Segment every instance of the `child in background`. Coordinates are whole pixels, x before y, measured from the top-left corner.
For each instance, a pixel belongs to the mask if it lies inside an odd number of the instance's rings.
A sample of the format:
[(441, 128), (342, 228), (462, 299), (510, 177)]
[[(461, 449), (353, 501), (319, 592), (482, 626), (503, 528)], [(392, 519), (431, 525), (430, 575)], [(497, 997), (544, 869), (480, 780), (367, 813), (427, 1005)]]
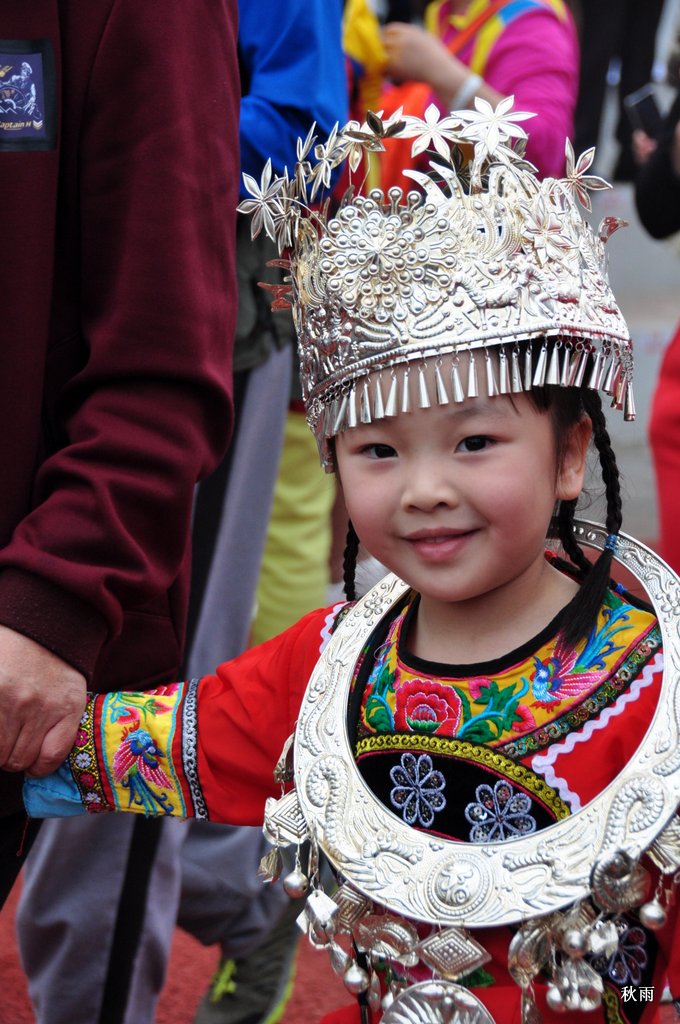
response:
[[(480, 922), (474, 907), (461, 927), (449, 927), (458, 895), (440, 922), (427, 906), (433, 886), (418, 881), (419, 862), (456, 840), (464, 874), (477, 871), (469, 853), (508, 839), (510, 851), (542, 829), (576, 815), (621, 773), (643, 739), (659, 698), (662, 670), (661, 633), (655, 617), (609, 580), (621, 523), (619, 479), (599, 392), (632, 417), (632, 351), (626, 326), (606, 280), (604, 244), (617, 222), (605, 221), (596, 236), (581, 217), (589, 189), (605, 186), (587, 173), (592, 153), (576, 162), (567, 143), (567, 178), (541, 181), (523, 157), (526, 113), (511, 112), (512, 101), (423, 119), (353, 122), (313, 149), (311, 135), (300, 147), (294, 176), (246, 182), (252, 197), (241, 205), (289, 257), (290, 285), (277, 287), (275, 305), (291, 300), (296, 321), (306, 413), (326, 468), (337, 473), (353, 526), (349, 532), (345, 577), (350, 602), (358, 542), (403, 581), (382, 582), (357, 604), (342, 604), (306, 615), (298, 624), (210, 674), (154, 693), (98, 695), (91, 700), (69, 762), (47, 779), (27, 779), (24, 798), (30, 815), (78, 814), (87, 809), (197, 816), (234, 824), (262, 823), (267, 803), (266, 828), (277, 846), (311, 837), (313, 882), (305, 922), (316, 945), (327, 945), (335, 968), (359, 1000), (329, 1022), (497, 1022), (574, 1019), (567, 1011), (590, 1010), (590, 1020), (631, 1023), (657, 1020), (658, 999), (669, 964), (671, 917), (657, 869), (658, 899), (645, 903), (644, 868), (622, 855), (614, 865), (594, 864), (591, 893), (563, 913), (462, 931)], [(412, 138), (414, 155), (433, 148), (432, 173), (411, 172), (422, 192), (360, 195), (349, 190), (335, 213), (312, 207), (342, 159), (358, 166), (387, 134)], [(575, 507), (582, 492), (589, 444), (595, 446), (605, 487), (607, 541), (592, 565), (577, 542)], [(424, 912), (398, 914), (389, 877), (407, 847), (404, 892), (415, 892)], [(317, 839), (344, 876), (332, 900), (317, 880)], [(309, 884), (298, 859), (283, 883), (298, 896)], [(295, 791), (286, 756), (278, 758), (297, 722)], [(330, 756), (326, 736), (339, 727), (347, 743)], [(364, 837), (345, 855), (358, 821), (367, 816)], [(391, 840), (393, 822), (406, 827), (411, 840)], [(544, 550), (551, 534), (561, 543), (564, 558)], [(273, 876), (280, 871), (278, 850), (265, 865)], [(593, 850), (579, 848), (572, 873)]]

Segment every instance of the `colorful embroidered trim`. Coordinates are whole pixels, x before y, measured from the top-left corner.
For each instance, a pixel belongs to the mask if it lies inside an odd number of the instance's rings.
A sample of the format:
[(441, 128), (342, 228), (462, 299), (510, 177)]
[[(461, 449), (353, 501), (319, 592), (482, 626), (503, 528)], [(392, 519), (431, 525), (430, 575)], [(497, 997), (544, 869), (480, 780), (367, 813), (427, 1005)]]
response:
[(186, 803), (179, 779), (183, 768), (176, 772), (173, 760), (173, 742), (177, 721), (177, 710), (181, 706), (184, 687), (178, 683), (139, 693), (116, 693), (107, 695), (102, 699), (100, 726), (101, 759), (105, 768), (114, 806), (151, 816), (162, 814), (187, 817)]
[(197, 754), (198, 744), (197, 719), (198, 705), (197, 697), (198, 679), (191, 679), (185, 685), (185, 696), (182, 713), (182, 756), (184, 771), (196, 819), (208, 820), (209, 816), (198, 774), (198, 758)]
[(69, 763), (73, 777), (81, 796), (82, 801), (88, 812), (94, 813), (113, 809), (107, 798), (98, 762), (94, 737), (95, 731), (95, 695), (90, 695), (69, 758)]
[(569, 708), (561, 715), (556, 716), (553, 721), (516, 739), (504, 744), (498, 748), (506, 757), (520, 759), (545, 748), (563, 739), (571, 732), (580, 728), (589, 720), (597, 716), (606, 708), (612, 705), (658, 649), (661, 644), (661, 635), (658, 625), (654, 625), (646, 636), (633, 649), (615, 672), (577, 706)]

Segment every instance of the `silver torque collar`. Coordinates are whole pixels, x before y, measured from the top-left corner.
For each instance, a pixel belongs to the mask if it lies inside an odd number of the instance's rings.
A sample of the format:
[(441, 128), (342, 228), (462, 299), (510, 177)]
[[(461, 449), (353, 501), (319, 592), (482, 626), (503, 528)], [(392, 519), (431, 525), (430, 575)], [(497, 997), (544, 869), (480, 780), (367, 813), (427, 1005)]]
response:
[[(303, 820), (333, 864), (358, 891), (394, 913), (441, 926), (487, 927), (516, 923), (538, 915), (547, 915), (584, 898), (590, 893), (592, 868), (621, 855), (636, 861), (664, 830), (680, 803), (680, 580), (658, 555), (639, 542), (622, 533), (614, 556), (644, 587), (659, 620), (664, 650), (664, 673), (658, 708), (641, 744), (627, 766), (605, 790), (581, 810), (539, 832), (521, 838), (480, 845), (430, 837), (411, 828), (375, 798), (356, 769), (347, 730), (347, 704), (353, 668), (370, 633), (408, 587), (394, 575), (385, 578), (354, 606), (333, 636), (311, 676), (298, 720), (294, 752), (296, 793)], [(602, 551), (608, 534), (601, 526), (580, 520), (574, 527), (580, 542)]]

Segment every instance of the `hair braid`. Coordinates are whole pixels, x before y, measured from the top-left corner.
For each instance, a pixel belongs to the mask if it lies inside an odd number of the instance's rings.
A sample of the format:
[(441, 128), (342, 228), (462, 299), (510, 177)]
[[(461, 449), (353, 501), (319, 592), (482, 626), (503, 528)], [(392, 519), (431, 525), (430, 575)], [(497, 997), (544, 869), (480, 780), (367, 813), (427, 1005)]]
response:
[(359, 543), (359, 539), (355, 531), (350, 519), (348, 525), (345, 548), (343, 558), (343, 578), (345, 595), (348, 601), (352, 601), (356, 600), (355, 575)]
[(598, 452), (606, 496), (606, 519), (605, 524), (609, 534), (618, 534), (620, 530), (622, 521), (622, 503), (620, 487), (620, 477), (617, 462), (612, 448), (600, 397), (595, 391), (589, 391), (584, 397), (584, 408), (593, 425), (593, 442)]
[[(610, 584), (613, 549), (609, 546), (602, 551), (594, 563), (590, 563), (581, 550), (574, 536), (568, 537), (573, 521), (575, 502), (565, 502), (558, 513), (559, 535), (567, 554), (584, 572), (584, 579), (578, 593), (563, 611), (563, 632), (566, 642), (572, 644), (588, 635), (594, 626), (607, 589)], [(622, 507), (619, 473), (599, 395), (593, 391), (583, 391), (583, 408), (593, 424), (593, 443), (598, 453), (603, 481), (605, 486), (606, 508), (605, 524), (609, 535), (617, 536), (622, 520)]]
[(557, 514), (557, 535), (566, 554), (573, 564), (585, 575), (590, 571), (591, 564), (576, 540), (573, 528), (577, 499), (561, 500)]

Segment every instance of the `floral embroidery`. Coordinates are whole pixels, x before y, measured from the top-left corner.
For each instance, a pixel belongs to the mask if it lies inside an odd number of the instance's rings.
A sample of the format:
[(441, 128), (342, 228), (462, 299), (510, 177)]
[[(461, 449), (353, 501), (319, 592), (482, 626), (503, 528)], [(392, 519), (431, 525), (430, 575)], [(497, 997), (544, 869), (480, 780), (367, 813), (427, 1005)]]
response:
[(527, 794), (515, 791), (511, 785), (502, 779), (495, 783), (493, 788), (485, 783), (476, 788), (476, 802), (469, 803), (465, 809), (465, 816), (472, 827), (469, 838), (471, 842), (490, 842), (533, 833), (536, 829), (536, 819), (528, 813), (531, 809), (532, 801)]
[(415, 736), (433, 735), (496, 747), (511, 757), (520, 757), (562, 739), (612, 703), (659, 643), (658, 630), (651, 615), (631, 607), (615, 595), (609, 593), (588, 639), (576, 649), (566, 647), (561, 636), (554, 637), (539, 649), (493, 676), (451, 677), (432, 676), (411, 667), (401, 655), (402, 635), (410, 606), (405, 606), (391, 623), (383, 642), (376, 650), (367, 649), (364, 656), (374, 659), (364, 689), (357, 739), (360, 743), (366, 737), (400, 733)]
[(646, 948), (647, 935), (639, 924), (629, 922), (623, 915), (613, 919), (619, 935), (619, 945), (615, 953), (608, 959), (602, 956), (591, 959), (592, 965), (602, 976), (608, 976), (619, 988), (627, 985), (640, 986), (644, 970), (648, 964), (648, 956)]
[(414, 678), (403, 683), (396, 691), (396, 706), (394, 720), (395, 728), (400, 731), (443, 735), (454, 737), (461, 717), (462, 703), (454, 689), (432, 680)]
[(417, 757), (411, 753), (403, 753), (400, 764), (390, 769), (390, 778), (395, 785), (390, 794), (392, 805), (401, 812), (405, 822), (410, 825), (418, 824), (427, 829), (432, 826), (436, 812), (443, 810), (446, 805), (446, 800), (442, 792), (445, 786), (445, 780), (442, 773), (433, 769), (432, 759), (427, 754), (422, 754)]
[(461, 700), (463, 708), (463, 723), (457, 732), (458, 737), (474, 743), (489, 743), (499, 739), (519, 724), (522, 729), (529, 727), (519, 712), (520, 702), (529, 691), (529, 683), (523, 678), (518, 685), (513, 682), (505, 686), (500, 686), (496, 680), (482, 678), (473, 678), (468, 687), (468, 692), (473, 701), (482, 709), (475, 713), (464, 689), (460, 686), (453, 687)]
[(171, 709), (156, 698), (161, 697), (172, 697), (176, 695), (180, 684), (176, 683), (155, 688), (150, 691), (135, 693), (113, 694), (107, 703), (109, 717), (112, 722), (129, 723), (145, 720), (150, 716), (155, 716), (168, 713)]

